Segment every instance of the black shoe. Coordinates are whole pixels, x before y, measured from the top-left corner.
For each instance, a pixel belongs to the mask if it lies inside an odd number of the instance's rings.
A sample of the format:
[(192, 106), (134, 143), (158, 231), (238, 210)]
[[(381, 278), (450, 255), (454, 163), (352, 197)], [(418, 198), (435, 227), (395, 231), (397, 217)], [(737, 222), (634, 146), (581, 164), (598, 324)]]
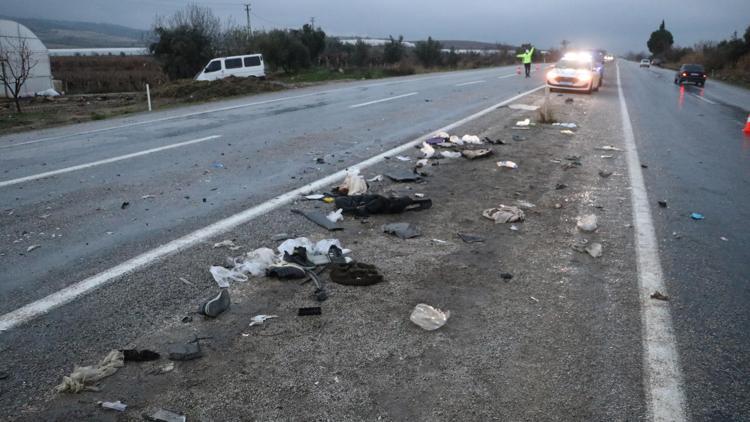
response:
[(214, 318), (216, 317), (225, 311), (230, 308), (230, 298), (229, 293), (227, 288), (222, 288), (219, 294), (214, 298), (204, 303), (200, 308), (198, 312), (208, 317)]
[(304, 269), (297, 265), (289, 263), (289, 264), (269, 267), (266, 272), (269, 277), (273, 277), (281, 279), (300, 279), (306, 277), (306, 273)]
[(286, 252), (284, 254), (283, 260), (290, 263), (296, 264), (306, 269), (313, 269), (317, 266), (309, 260), (307, 256), (307, 252), (306, 248), (302, 247), (296, 247), (291, 255)]

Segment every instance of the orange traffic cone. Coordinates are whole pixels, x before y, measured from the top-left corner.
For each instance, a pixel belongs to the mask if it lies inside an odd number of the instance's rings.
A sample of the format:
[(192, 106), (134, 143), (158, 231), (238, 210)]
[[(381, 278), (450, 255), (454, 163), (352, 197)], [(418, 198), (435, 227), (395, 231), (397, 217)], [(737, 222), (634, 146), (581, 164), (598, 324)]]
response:
[(521, 73), (521, 67), (519, 66), (517, 66), (517, 74), (520, 75)]
[(746, 124), (743, 130), (744, 133), (746, 134), (750, 134), (750, 114), (747, 119)]

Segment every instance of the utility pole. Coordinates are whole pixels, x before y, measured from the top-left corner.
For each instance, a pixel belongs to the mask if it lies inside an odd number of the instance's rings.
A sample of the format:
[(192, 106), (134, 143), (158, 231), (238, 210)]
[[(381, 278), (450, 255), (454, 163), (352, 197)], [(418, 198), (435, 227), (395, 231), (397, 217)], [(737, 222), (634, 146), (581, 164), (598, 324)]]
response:
[(247, 30), (250, 35), (252, 35), (251, 26), (250, 14), (251, 8), (251, 4), (249, 3), (244, 4), (247, 18)]
[(311, 17), (311, 26), (314, 31), (315, 28), (315, 17)]

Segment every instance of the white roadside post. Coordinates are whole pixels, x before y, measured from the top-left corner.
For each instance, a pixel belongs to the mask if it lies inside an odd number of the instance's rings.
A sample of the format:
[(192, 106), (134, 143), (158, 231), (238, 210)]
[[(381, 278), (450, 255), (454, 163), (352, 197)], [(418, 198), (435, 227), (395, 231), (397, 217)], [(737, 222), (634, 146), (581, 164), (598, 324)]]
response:
[(146, 90), (148, 106), (148, 111), (152, 111), (152, 107), (150, 93), (150, 88), (148, 82), (146, 85)]

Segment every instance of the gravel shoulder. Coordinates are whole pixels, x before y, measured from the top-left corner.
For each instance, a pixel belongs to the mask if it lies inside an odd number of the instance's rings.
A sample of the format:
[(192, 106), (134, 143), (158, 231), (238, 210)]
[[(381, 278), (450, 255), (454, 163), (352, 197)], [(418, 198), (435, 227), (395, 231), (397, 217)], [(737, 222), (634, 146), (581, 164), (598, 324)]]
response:
[[(560, 133), (560, 127), (537, 125), (528, 130), (511, 129), (515, 121), (538, 114), (503, 107), (454, 131), (502, 139), (507, 145), (492, 145), (493, 158), (444, 160), (424, 169), (428, 174), (421, 183), (374, 182), (370, 190), (378, 193), (423, 194), (434, 201), (431, 210), (358, 219), (346, 216), (343, 231), (330, 233), (283, 208), (264, 216), (226, 236), (248, 251), (263, 246), (274, 248), (280, 243), (270, 240), (278, 233), (293, 233), (315, 240), (337, 237), (357, 260), (376, 265), (387, 281), (368, 287), (338, 286), (323, 275), (331, 297), (321, 304), (322, 316), (297, 317), (298, 307), (317, 306), (311, 284), (259, 278), (231, 286), (232, 309), (211, 321), (194, 314), (199, 304), (216, 292), (207, 267), (223, 264), (229, 251), (207, 245), (191, 249), (132, 278), (134, 283), (160, 283), (163, 287), (151, 298), (111, 297), (97, 291), (78, 306), (108, 307), (110, 323), (132, 327), (132, 335), (113, 338), (104, 330), (92, 331), (82, 322), (83, 337), (59, 345), (60, 353), (77, 359), (66, 366), (50, 368), (43, 356), (27, 356), (17, 344), (3, 344), (11, 377), (0, 381), (0, 404), (19, 420), (143, 420), (141, 415), (159, 407), (182, 412), (191, 420), (640, 420), (646, 418), (642, 385), (640, 320), (625, 157), (621, 153), (595, 149), (605, 145), (621, 146), (616, 89), (605, 86), (597, 96), (551, 95), (556, 120), (580, 125), (573, 136)], [(168, 344), (188, 340), (203, 336), (204, 358), (176, 364), (172, 373), (150, 375), (155, 363), (129, 364), (101, 382), (101, 392), (57, 395), (50, 390), (76, 364), (94, 364), (111, 349), (132, 346), (166, 352)], [(502, 204), (516, 205), (520, 200), (533, 203), (517, 231), (483, 218), (482, 210)], [(452, 311), (446, 326), (426, 332), (408, 320), (417, 302)], [(423, 236), (405, 241), (381, 232), (383, 223), (406, 222), (419, 226)], [(367, 178), (414, 165), (394, 158), (362, 172)], [(570, 244), (582, 238), (604, 245), (600, 259), (573, 250)], [(585, 235), (576, 229), (576, 218), (585, 214), (597, 214), (600, 228)], [(153, 315), (129, 315), (127, 299), (153, 303)], [(97, 408), (96, 400), (125, 402), (129, 408), (122, 414)], [(332, 205), (302, 200), (293, 208), (331, 210)], [(255, 314), (278, 314), (262, 326), (247, 327)], [(483, 243), (464, 243), (456, 233), (474, 233), (486, 239)], [(537, 92), (518, 101), (538, 105), (543, 97)], [(519, 169), (498, 168), (498, 160), (513, 160)], [(582, 166), (563, 169), (576, 154)], [(501, 279), (500, 273), (512, 273), (512, 280)], [(599, 176), (600, 169), (612, 172), (610, 177)], [(513, 134), (526, 139), (514, 142)]]

